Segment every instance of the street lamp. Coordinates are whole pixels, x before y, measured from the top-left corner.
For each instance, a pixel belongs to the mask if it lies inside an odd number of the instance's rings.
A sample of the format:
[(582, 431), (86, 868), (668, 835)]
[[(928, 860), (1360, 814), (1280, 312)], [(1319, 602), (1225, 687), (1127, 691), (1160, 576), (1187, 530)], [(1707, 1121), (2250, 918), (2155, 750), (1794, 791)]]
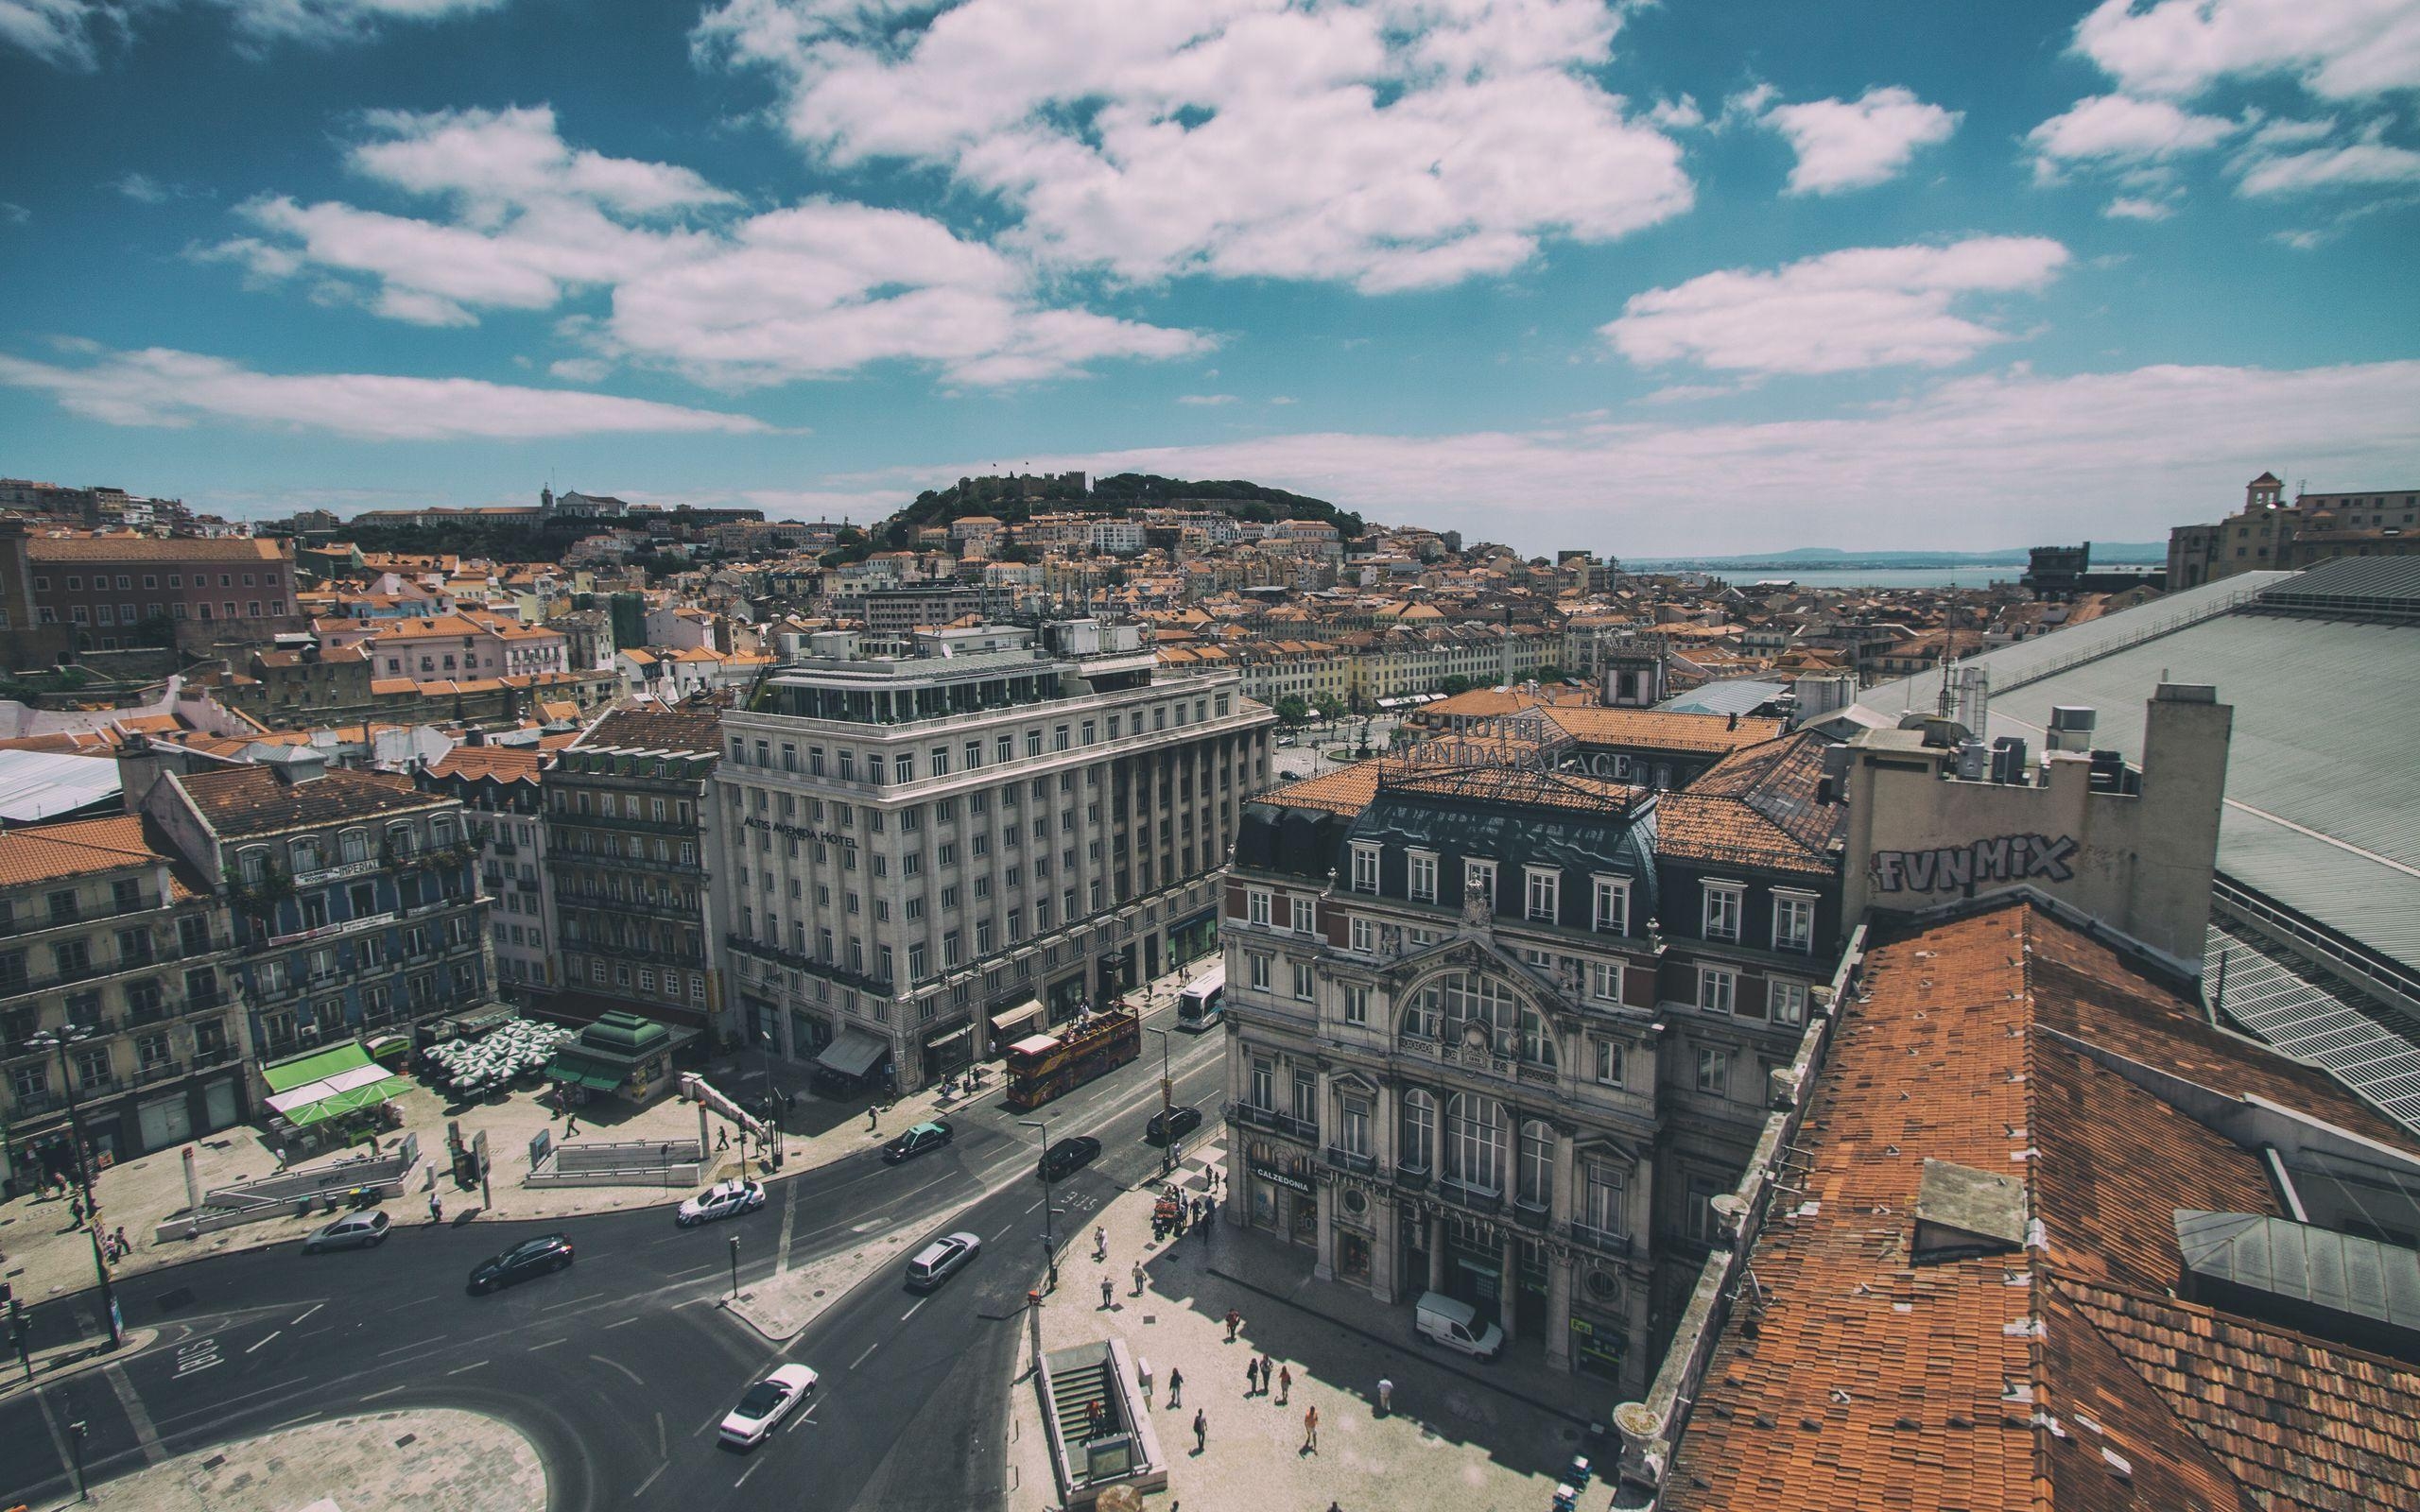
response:
[(1036, 1129), (1042, 1152), (1039, 1167), (1045, 1185), (1045, 1228), (1044, 1242), (1048, 1269), (1047, 1287), (1055, 1291), (1058, 1277), (1052, 1219), (1051, 1175), (1048, 1155), (1047, 1125), (1040, 1120), (1019, 1120), (1019, 1125)]
[(735, 1234), (729, 1237), (729, 1255), (732, 1281), (732, 1300), (735, 1303), (738, 1297), (738, 1284), (737, 1268), (739, 1261), (740, 1246), (739, 1237)]
[(771, 1066), (775, 1045), (775, 1036), (771, 1030), (758, 1030), (758, 1040), (764, 1055), (767, 1115), (771, 1126), (770, 1146), (771, 1169), (779, 1169), (783, 1162), (781, 1104), (773, 1085)]
[(74, 1091), (75, 1075), (68, 1059), (68, 1047), (93, 1040), (95, 1032), (88, 1027), (71, 1024), (53, 1030), (42, 1030), (26, 1040), (28, 1045), (41, 1050), (56, 1050), (60, 1061), (73, 1147), (97, 1281), (110, 1331), (110, 1349), (114, 1349), (123, 1343), (123, 1324), (100, 1240), (100, 1220), (85, 1149), (85, 1140)]
[(89, 1502), (89, 1492), (85, 1482), (82, 1460), (83, 1446), (88, 1431), (88, 1422), (79, 1418), (68, 1424), (75, 1480), (79, 1503)]
[(1179, 1159), (1179, 1144), (1173, 1118), (1172, 1083), (1169, 1071), (1169, 1050), (1170, 1031), (1158, 1027), (1147, 1027), (1147, 1032), (1162, 1039), (1163, 1059), (1163, 1074), (1160, 1084), (1163, 1096), (1163, 1174), (1167, 1176), (1174, 1170)]

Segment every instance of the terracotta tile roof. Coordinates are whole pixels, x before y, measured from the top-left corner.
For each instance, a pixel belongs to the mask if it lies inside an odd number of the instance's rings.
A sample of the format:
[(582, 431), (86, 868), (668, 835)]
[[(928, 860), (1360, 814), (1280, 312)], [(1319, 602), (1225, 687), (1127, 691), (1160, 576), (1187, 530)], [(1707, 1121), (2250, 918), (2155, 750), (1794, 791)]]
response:
[(1409, 764), (1379, 757), (1316, 776), (1261, 794), (1253, 800), (1277, 806), (1305, 808), (1344, 815), (1358, 815), (1374, 798), (1379, 776), (1383, 770), (1409, 770)]
[(183, 901), (199, 895), (208, 888), (152, 821), (141, 816), (114, 816), (22, 827), (0, 833), (0, 889), (12, 889), (130, 868), (169, 864), (171, 870), (171, 901)]
[(501, 782), (538, 782), (542, 764), (540, 752), (533, 747), (482, 746), (458, 746), (428, 770), (431, 776), (442, 778), (486, 779)]
[(173, 778), (221, 838), (249, 836), (426, 808), (450, 800), (418, 791), (409, 778), (382, 772), (333, 768), (314, 780), (290, 785), (269, 765), (248, 765)]
[(1388, 789), (1475, 802), (1487, 802), (1616, 815), (1626, 812), (1645, 791), (1629, 785), (1573, 773), (1542, 771), (1515, 766), (1481, 765), (1441, 771), (1416, 769), (1383, 779)]
[(201, 561), (259, 564), (263, 562), (279, 563), (284, 559), (275, 541), (248, 538), (179, 538), (172, 540), (126, 536), (97, 537), (67, 537), (35, 536), (26, 541), (27, 558), (32, 562), (70, 564), (94, 561)]
[[(1844, 1006), (1794, 1145), (1809, 1163), (1803, 1185), (1775, 1203), (1748, 1256), (1762, 1301), (1742, 1298), (1712, 1349), (1692, 1414), (1664, 1477), (1664, 1505), (1676, 1512), (1853, 1507), (2035, 1509), (2305, 1507), (2366, 1512), (2420, 1490), (2420, 1370), (2169, 1296), (2184, 1272), (2171, 1217), (2179, 1208), (2279, 1214), (2261, 1151), (2221, 1136), (2152, 1089), (2160, 1074), (2183, 1077), (2224, 1098), (2265, 1094), (2410, 1156), (2414, 1143), (2341, 1091), (2315, 1102), (2315, 1073), (2204, 1023), (2196, 1006), (2119, 952), (2019, 898), (1917, 927), (1870, 952), (1858, 997)], [(1913, 1217), (1928, 1160), (2020, 1183), (2026, 1243), (1914, 1260)], [(2149, 1069), (2128, 1076), (2090, 1050), (2139, 1059)]]
[(1704, 773), (1688, 788), (1666, 795), (1658, 804), (1657, 849), (1660, 855), (1819, 877), (1836, 874), (1841, 862), (1830, 845), (1844, 829), (1847, 810), (1841, 801), (1818, 802), (1824, 741), (1818, 735), (1805, 732), (1734, 752)]
[(1769, 718), (1739, 718), (1735, 723), (1726, 716), (1642, 710), (1560, 706), (1546, 709), (1546, 716), (1581, 744), (1692, 753), (1725, 752), (1776, 739), (1787, 731), (1785, 721)]
[(691, 702), (673, 708), (652, 705), (611, 712), (583, 732), (576, 744), (584, 747), (602, 747), (693, 751), (717, 755), (720, 750), (720, 705), (709, 702)]

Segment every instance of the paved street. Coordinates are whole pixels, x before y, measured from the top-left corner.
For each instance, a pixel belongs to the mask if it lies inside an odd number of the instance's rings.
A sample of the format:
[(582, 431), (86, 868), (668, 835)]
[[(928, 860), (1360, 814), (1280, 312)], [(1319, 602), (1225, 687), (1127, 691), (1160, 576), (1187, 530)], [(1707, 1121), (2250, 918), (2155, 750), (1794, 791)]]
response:
[[(634, 1494), (686, 1510), (755, 1504), (769, 1484), (800, 1507), (977, 1507), (1002, 1501), (1008, 1391), (1025, 1292), (1039, 1265), (1042, 1186), (1032, 1177), (1033, 1138), (994, 1096), (952, 1115), (959, 1136), (942, 1151), (890, 1168), (870, 1149), (777, 1183), (764, 1211), (723, 1226), (680, 1231), (663, 1208), (525, 1225), (402, 1226), (380, 1249), (304, 1258), (289, 1246), (218, 1257), (131, 1279), (118, 1288), (129, 1324), (159, 1330), (152, 1346), (106, 1367), (0, 1398), (0, 1505), (70, 1495), (68, 1424), (86, 1423), (85, 1463), (95, 1480), (276, 1427), (367, 1411), (446, 1406), (491, 1414), (521, 1430), (545, 1463), (553, 1512), (629, 1506)], [(856, 1284), (791, 1341), (776, 1344), (723, 1309), (732, 1285), (727, 1239), (738, 1236), (742, 1293), (897, 1228), (923, 1234), (971, 1228), (986, 1245), (977, 1262), (926, 1299), (906, 1292), (892, 1264)], [(1046, 1107), (1053, 1134), (1089, 1132), (1104, 1139), (1103, 1158), (1055, 1188), (1063, 1244), (1122, 1188), (1158, 1171), (1160, 1155), (1138, 1137), (1156, 1097), (1157, 1055)], [(752, 1455), (717, 1448), (713, 1427), (757, 1374), (785, 1359), (811, 1364), (824, 1378), (818, 1400)], [(575, 1240), (573, 1268), (489, 1297), (466, 1297), (462, 1280), (473, 1264), (520, 1237), (559, 1228)], [(1222, 1040), (1216, 1034), (1173, 1040), (1179, 1096), (1216, 1112)], [(34, 1309), (37, 1349), (95, 1328), (90, 1292)]]

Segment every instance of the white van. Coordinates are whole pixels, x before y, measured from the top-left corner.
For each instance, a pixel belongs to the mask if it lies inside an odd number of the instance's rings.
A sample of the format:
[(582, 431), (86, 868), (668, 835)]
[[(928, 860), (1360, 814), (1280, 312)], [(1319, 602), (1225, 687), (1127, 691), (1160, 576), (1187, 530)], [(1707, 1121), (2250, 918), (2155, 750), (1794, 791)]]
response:
[(1473, 1307), (1435, 1292), (1423, 1293), (1416, 1304), (1416, 1329), (1421, 1335), (1449, 1349), (1484, 1359), (1494, 1358), (1502, 1349), (1505, 1338), (1501, 1329), (1495, 1324), (1479, 1325)]

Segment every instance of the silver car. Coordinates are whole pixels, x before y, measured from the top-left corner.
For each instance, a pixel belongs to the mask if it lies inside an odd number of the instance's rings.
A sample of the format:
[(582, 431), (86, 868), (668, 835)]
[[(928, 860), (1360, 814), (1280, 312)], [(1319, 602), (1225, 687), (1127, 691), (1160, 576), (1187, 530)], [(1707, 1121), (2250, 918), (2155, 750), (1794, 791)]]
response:
[(373, 1247), (384, 1243), (389, 1232), (389, 1219), (383, 1211), (372, 1211), (348, 1215), (325, 1226), (307, 1236), (301, 1246), (303, 1253), (347, 1248)]
[(916, 1254), (907, 1264), (906, 1283), (911, 1290), (925, 1291), (937, 1287), (958, 1269), (969, 1263), (979, 1251), (981, 1240), (972, 1232), (956, 1232), (937, 1239)]

